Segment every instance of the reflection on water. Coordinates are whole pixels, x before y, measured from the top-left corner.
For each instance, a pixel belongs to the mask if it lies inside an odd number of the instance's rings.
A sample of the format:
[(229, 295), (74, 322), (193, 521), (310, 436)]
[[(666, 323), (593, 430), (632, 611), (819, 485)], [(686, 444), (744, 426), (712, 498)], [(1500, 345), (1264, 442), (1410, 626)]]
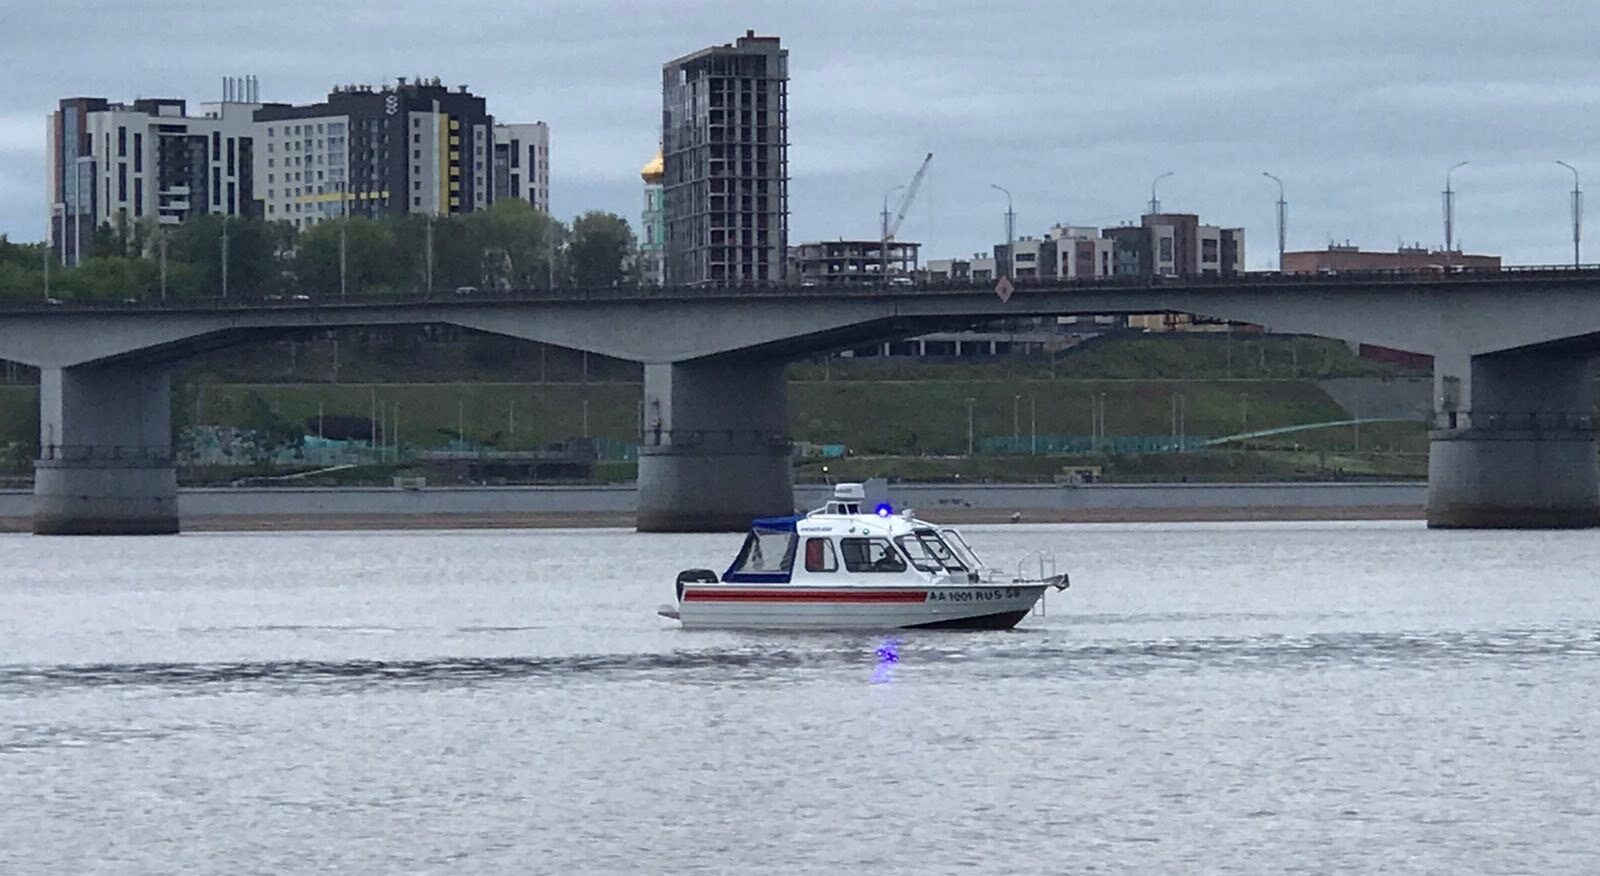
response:
[(686, 633), (654, 615), (679, 568), (713, 566), (734, 549), (738, 536), (645, 536), (616, 532), (370, 533), (181, 536), (174, 539), (0, 539), (0, 785), (0, 873), (349, 872), (467, 873), (760, 872), (1595, 872), (1600, 703), (1600, 535), (1589, 533), (1429, 533), (1412, 524), (991, 527), (971, 533), (976, 548), (999, 561), (1044, 544), (1056, 549), (1075, 586), (1013, 632), (907, 631), (891, 635)]

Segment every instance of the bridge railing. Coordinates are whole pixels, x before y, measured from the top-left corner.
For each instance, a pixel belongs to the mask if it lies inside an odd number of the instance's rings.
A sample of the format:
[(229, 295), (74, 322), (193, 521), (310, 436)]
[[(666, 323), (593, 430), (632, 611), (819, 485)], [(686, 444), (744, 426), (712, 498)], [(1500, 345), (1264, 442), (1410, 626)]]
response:
[(1492, 432), (1594, 432), (1596, 419), (1593, 413), (1579, 411), (1477, 411), (1437, 412), (1434, 419), (1435, 429), (1469, 429)]
[(39, 462), (70, 465), (143, 466), (161, 466), (173, 464), (175, 459), (173, 448), (165, 445), (95, 445), (73, 444), (47, 444), (40, 447)]
[[(295, 293), (248, 296), (155, 299), (135, 297), (91, 300), (15, 297), (0, 299), (0, 312), (52, 312), (62, 310), (131, 311), (256, 310), (359, 307), (430, 304), (452, 306), (499, 302), (674, 301), (744, 297), (803, 298), (816, 296), (876, 298), (966, 294), (992, 289), (995, 279), (930, 278), (885, 282), (856, 282), (814, 285), (777, 283), (692, 286), (619, 286), (498, 289), (469, 287), (453, 290), (412, 290), (348, 295)], [(1600, 265), (1528, 265), (1493, 268), (1449, 266), (1415, 269), (1371, 269), (1310, 272), (1253, 272), (1173, 277), (1126, 275), (1099, 277), (1020, 277), (1011, 279), (1018, 295), (1037, 290), (1053, 291), (1127, 289), (1204, 289), (1218, 287), (1285, 287), (1346, 286), (1354, 284), (1408, 285), (1418, 283), (1485, 283), (1535, 278), (1552, 281), (1600, 281)]]

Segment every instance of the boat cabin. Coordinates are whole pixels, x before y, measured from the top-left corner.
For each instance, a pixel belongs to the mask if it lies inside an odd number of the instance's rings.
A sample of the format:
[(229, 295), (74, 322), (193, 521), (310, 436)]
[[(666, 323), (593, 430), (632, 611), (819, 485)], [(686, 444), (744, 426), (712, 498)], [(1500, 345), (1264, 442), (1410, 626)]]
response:
[(984, 565), (956, 530), (916, 519), (909, 511), (897, 514), (885, 503), (871, 513), (864, 513), (865, 495), (861, 484), (840, 484), (824, 507), (805, 515), (756, 519), (738, 555), (720, 579), (728, 583), (802, 583), (832, 586), (858, 584), (881, 585), (899, 582), (926, 584), (950, 580), (977, 581)]

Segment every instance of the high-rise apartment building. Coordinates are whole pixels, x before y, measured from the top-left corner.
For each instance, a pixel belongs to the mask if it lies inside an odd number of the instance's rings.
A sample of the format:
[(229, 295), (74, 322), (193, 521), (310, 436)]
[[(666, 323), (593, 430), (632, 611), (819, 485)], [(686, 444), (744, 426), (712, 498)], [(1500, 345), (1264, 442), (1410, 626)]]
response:
[(494, 126), (494, 199), (517, 198), (527, 201), (537, 209), (546, 213), (550, 212), (549, 187), (549, 128), (543, 121), (529, 124), (498, 124)]
[(388, 213), (457, 214), (482, 209), (492, 202), (493, 121), (482, 98), (471, 94), (464, 85), (452, 91), (437, 79), (409, 81), (403, 78), (390, 87), (350, 86), (335, 89), (323, 103), (303, 106), (268, 104), (256, 110), (255, 188), (263, 203), (263, 218), (305, 228), (342, 215), (375, 216)]
[(96, 226), (127, 226), (151, 219), (163, 224), (176, 224), (198, 214), (252, 215), (255, 208), (252, 112), (257, 108), (254, 78), (225, 80), (223, 101), (201, 104), (201, 115), (189, 116), (185, 100), (154, 98), (118, 104), (101, 98), (63, 98), (47, 124), (49, 239), (68, 264), (90, 256)]
[(734, 285), (783, 282), (788, 248), (787, 53), (777, 37), (762, 37), (749, 31), (735, 43), (706, 48), (663, 65), (663, 203), (665, 215), (665, 282), (670, 285)]

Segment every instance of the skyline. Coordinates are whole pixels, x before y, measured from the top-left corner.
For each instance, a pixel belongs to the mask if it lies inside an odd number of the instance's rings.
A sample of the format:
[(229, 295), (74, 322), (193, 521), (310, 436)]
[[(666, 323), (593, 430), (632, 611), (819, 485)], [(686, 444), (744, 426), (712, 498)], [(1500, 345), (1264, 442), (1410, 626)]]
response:
[[(0, 49), (27, 72), (0, 103), (0, 232), (17, 241), (39, 240), (44, 230), (44, 118), (62, 96), (173, 96), (197, 103), (220, 98), (221, 77), (256, 74), (267, 102), (320, 101), (334, 84), (391, 82), (397, 76), (436, 76), (485, 96), (497, 120), (550, 123), (552, 212), (564, 221), (589, 208), (617, 212), (637, 225), (643, 195), (638, 170), (654, 153), (660, 125), (660, 65), (689, 51), (735, 39), (747, 29), (781, 37), (790, 51), (791, 241), (875, 236), (884, 191), (908, 182), (923, 154), (935, 152), (933, 165), (899, 236), (922, 243), (924, 258), (964, 257), (1003, 240), (1004, 199), (988, 187), (995, 182), (1015, 192), (1018, 233), (1038, 235), (1054, 223), (1106, 226), (1137, 219), (1158, 173), (1164, 210), (1199, 213), (1205, 222), (1246, 227), (1248, 268), (1274, 266), (1276, 188), (1261, 172), (1283, 177), (1289, 204), (1288, 249), (1321, 249), (1331, 240), (1391, 251), (1399, 243), (1444, 244), (1440, 191), (1450, 165), (1471, 161), (1455, 174), (1457, 243), (1468, 250), (1503, 255), (1508, 264), (1571, 262), (1568, 162), (1600, 181), (1600, 163), (1584, 145), (1600, 142), (1594, 95), (1579, 85), (1600, 70), (1581, 36), (1600, 21), (1600, 10), (1568, 3), (1569, 26), (1553, 33), (1484, 4), (1424, 3), (1397, 11), (1370, 2), (1344, 6), (1339, 13), (1247, 4), (1275, 14), (1214, 19), (1189, 8), (1167, 16), (1158, 2), (1075, 9), (1070, 17), (1008, 10), (973, 13), (951, 6), (854, 9), (839, 16), (784, 9), (751, 11), (729, 4), (556, 3), (550, 13), (506, 9), (500, 33), (529, 35), (480, 45), (465, 35), (442, 34), (427, 53), (388, 53), (413, 16), (465, 14), (471, 3), (402, 3), (302, 16), (300, 0), (190, 21), (164, 0), (104, 14), (89, 0), (69, 0), (45, 9), (16, 9)], [(145, 70), (126, 64), (128, 48), (159, 26), (166, 50)], [(81, 47), (84, 63), (50, 63), (65, 45)]]

